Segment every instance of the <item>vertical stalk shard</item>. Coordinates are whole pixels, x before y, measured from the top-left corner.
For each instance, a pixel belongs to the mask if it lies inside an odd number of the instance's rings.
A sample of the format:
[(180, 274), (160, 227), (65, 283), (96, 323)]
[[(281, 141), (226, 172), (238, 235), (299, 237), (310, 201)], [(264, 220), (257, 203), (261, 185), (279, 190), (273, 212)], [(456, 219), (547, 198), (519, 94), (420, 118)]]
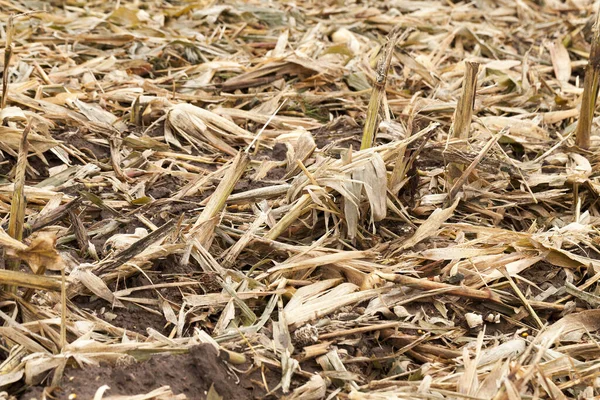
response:
[(4, 109), (6, 106), (8, 90), (8, 71), (14, 48), (12, 43), (13, 31), (13, 20), (14, 16), (12, 14), (8, 20), (6, 30), (6, 39), (5, 46), (4, 61), (2, 83), (2, 94), (0, 100), (0, 109)]
[[(479, 63), (465, 61), (465, 73), (463, 83), (463, 88), (461, 96), (458, 101), (449, 135), (452, 138), (466, 141), (469, 137), (475, 99), (477, 82), (477, 75), (479, 68)], [(448, 179), (450, 183), (461, 176), (465, 166), (461, 164), (451, 163), (447, 167), (447, 171)], [(461, 143), (459, 147), (465, 147), (465, 143)]]
[(600, 30), (598, 26), (598, 15), (597, 15), (593, 38), (592, 39), (590, 56), (585, 70), (584, 87), (579, 119), (576, 130), (576, 145), (585, 150), (589, 149), (591, 142), (591, 129), (593, 117), (595, 111), (599, 85), (600, 67)]
[(393, 30), (389, 36), (382, 56), (379, 60), (377, 68), (377, 75), (371, 95), (368, 107), (361, 143), (361, 150), (367, 149), (372, 147), (376, 139), (377, 123), (379, 119), (379, 112), (381, 103), (385, 94), (388, 72), (394, 52), (394, 48), (399, 36), (399, 30)]
[(451, 129), (451, 138), (468, 139), (474, 106), (477, 81), (477, 75), (479, 68), (479, 63), (473, 62), (465, 62), (466, 68), (464, 78), (462, 95), (458, 102), (456, 110), (455, 109), (454, 120)]
[[(31, 129), (31, 121), (29, 121), (22, 134), (15, 173), (13, 194), (11, 202), (8, 230), (8, 234), (16, 240), (21, 241), (23, 237), (26, 199), (24, 195), (25, 177), (27, 165), (28, 145), (28, 135)], [(14, 270), (19, 270), (20, 261), (16, 260), (10, 260), (7, 264), (7, 269)], [(13, 292), (17, 289), (13, 286), (7, 284), (6, 289), (9, 292)]]

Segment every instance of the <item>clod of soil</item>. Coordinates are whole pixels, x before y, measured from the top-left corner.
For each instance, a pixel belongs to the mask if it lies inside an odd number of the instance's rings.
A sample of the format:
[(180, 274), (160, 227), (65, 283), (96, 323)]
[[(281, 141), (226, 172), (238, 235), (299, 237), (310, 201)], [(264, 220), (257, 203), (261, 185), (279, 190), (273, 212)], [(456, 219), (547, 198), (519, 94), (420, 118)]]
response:
[[(104, 395), (135, 395), (147, 393), (162, 386), (170, 386), (173, 394), (184, 394), (189, 399), (205, 399), (212, 385), (218, 394), (225, 399), (249, 399), (256, 398), (246, 377), (238, 375), (231, 371), (219, 357), (213, 346), (206, 344), (192, 347), (188, 354), (156, 356), (147, 361), (128, 365), (111, 366), (103, 365), (81, 369), (66, 369), (60, 388), (52, 389), (52, 396), (56, 399), (68, 399), (70, 395), (75, 394), (77, 399), (92, 399), (98, 388), (107, 384), (110, 388)], [(20, 400), (41, 400), (44, 387), (33, 387), (20, 396)], [(50, 391), (49, 387), (46, 392)]]

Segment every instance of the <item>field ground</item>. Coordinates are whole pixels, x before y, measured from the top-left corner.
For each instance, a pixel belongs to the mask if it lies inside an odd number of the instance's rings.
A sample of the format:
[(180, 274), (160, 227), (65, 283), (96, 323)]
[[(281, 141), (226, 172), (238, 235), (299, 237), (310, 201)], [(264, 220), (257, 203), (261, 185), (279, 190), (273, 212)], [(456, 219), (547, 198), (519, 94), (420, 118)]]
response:
[(593, 118), (600, 65), (595, 2), (585, 0), (367, 1), (170, 1), (0, 0), (0, 58), (3, 74), (0, 137), (0, 245), (3, 249), (0, 306), (0, 389), (6, 399), (237, 399), (245, 398), (326, 399), (589, 399), (599, 396), (600, 273), (598, 120)]

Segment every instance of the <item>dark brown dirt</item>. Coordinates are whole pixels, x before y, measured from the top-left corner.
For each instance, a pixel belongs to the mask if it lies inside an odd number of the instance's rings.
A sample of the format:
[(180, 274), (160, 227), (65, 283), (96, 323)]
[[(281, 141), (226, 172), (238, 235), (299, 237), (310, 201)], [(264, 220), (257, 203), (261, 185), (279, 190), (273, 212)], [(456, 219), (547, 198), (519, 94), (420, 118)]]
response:
[(328, 147), (334, 147), (331, 145), (335, 143), (335, 147), (344, 148), (348, 148), (351, 144), (354, 149), (360, 148), (362, 130), (350, 117), (342, 117), (334, 120), (322, 127), (311, 132), (318, 148), (321, 149)]
[[(284, 166), (279, 166), (270, 170), (263, 179), (257, 180), (250, 179), (250, 176), (254, 173), (253, 171), (244, 175), (237, 183), (234, 188), (233, 193), (237, 193), (259, 188), (271, 186), (277, 182), (281, 182), (287, 171)], [(252, 160), (262, 162), (273, 161), (283, 161), (286, 159), (287, 147), (280, 143), (275, 145), (272, 150), (261, 150)]]
[(98, 160), (103, 160), (110, 156), (110, 149), (106, 147), (96, 144), (84, 138), (81, 133), (66, 132), (64, 133), (58, 134), (54, 137), (57, 139), (63, 141), (67, 144)]
[(266, 177), (262, 180), (251, 180), (246, 177), (242, 179), (236, 184), (232, 193), (238, 193), (260, 188), (272, 186), (281, 180), (284, 176), (286, 172), (286, 169), (282, 167), (276, 167), (267, 173)]
[(82, 309), (95, 314), (106, 321), (111, 324), (143, 335), (147, 335), (147, 328), (150, 327), (162, 333), (166, 332), (164, 330), (166, 322), (164, 316), (153, 313), (146, 310), (131, 303), (127, 303), (125, 308), (111, 308), (110, 304), (104, 300), (100, 299), (89, 301), (90, 297), (82, 296), (74, 300), (75, 304)]
[[(51, 390), (54, 399), (67, 399), (72, 394), (76, 394), (76, 398), (84, 400), (92, 399), (98, 388), (106, 384), (111, 388), (105, 395), (131, 395), (144, 394), (163, 386), (170, 386), (172, 391), (176, 394), (185, 394), (188, 399), (205, 399), (212, 384), (218, 393), (224, 399), (252, 399), (264, 394), (252, 389), (253, 385), (248, 378), (242, 375), (235, 376), (219, 357), (216, 350), (210, 345), (200, 345), (191, 348), (189, 353), (180, 355), (156, 356), (147, 361), (125, 366), (119, 366), (113, 367), (104, 365), (82, 369), (67, 369), (60, 386)], [(42, 399), (43, 387), (35, 387), (29, 389), (19, 397), (21, 400)], [(50, 391), (49, 387), (46, 392)]]
[(287, 148), (283, 143), (278, 143), (273, 147), (272, 154), (272, 159), (276, 161), (282, 161), (286, 160)]
[(177, 178), (170, 175), (164, 175), (155, 182), (150, 185), (148, 189), (146, 194), (154, 199), (167, 198), (171, 197), (175, 193), (177, 192), (179, 186)]
[[(147, 328), (151, 327), (157, 331), (168, 335), (172, 327), (168, 325), (164, 316), (156, 305), (146, 305), (152, 312), (131, 302), (124, 302), (125, 307), (114, 308), (105, 300), (87, 296), (80, 296), (73, 299), (73, 303), (82, 309), (98, 316), (111, 324), (147, 336)], [(113, 283), (108, 287), (113, 291), (150, 285), (156, 283), (178, 282), (178, 278), (174, 275), (188, 276), (196, 270), (191, 266), (184, 266), (180, 264), (178, 258), (174, 256), (170, 256), (165, 259), (156, 260), (154, 267), (143, 275), (136, 275), (119, 284)], [(181, 292), (177, 287), (164, 287), (157, 290), (148, 289), (135, 291), (133, 297), (156, 300), (165, 299), (177, 304), (182, 301)], [(152, 281), (148, 279), (148, 275)]]

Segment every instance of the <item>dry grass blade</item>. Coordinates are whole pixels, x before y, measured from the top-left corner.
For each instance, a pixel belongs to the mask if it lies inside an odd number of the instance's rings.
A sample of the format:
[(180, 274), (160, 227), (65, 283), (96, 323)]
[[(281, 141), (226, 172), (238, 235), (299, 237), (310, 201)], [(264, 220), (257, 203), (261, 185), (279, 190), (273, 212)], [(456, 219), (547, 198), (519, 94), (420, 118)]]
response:
[(422, 225), (415, 231), (414, 235), (402, 243), (394, 252), (399, 252), (408, 249), (425, 239), (430, 237), (436, 233), (436, 232), (447, 219), (451, 217), (459, 203), (461, 199), (456, 199), (448, 208), (442, 209), (436, 209)]
[(506, 277), (510, 285), (513, 289), (536, 323), (538, 329), (542, 329), (544, 325), (541, 321), (534, 309), (522, 292), (518, 287), (510, 275), (505, 269), (501, 269), (501, 271)]
[(255, 200), (264, 199), (281, 196), (287, 193), (291, 187), (289, 184), (283, 184), (263, 188), (259, 188), (237, 193), (230, 195), (227, 199), (227, 203), (231, 203), (238, 202), (243, 203), (249, 200)]
[(483, 158), (494, 145), (498, 140), (503, 133), (500, 133), (488, 141), (473, 161), (462, 173), (459, 179), (456, 180), (453, 185), (449, 192), (447, 200), (447, 205), (453, 202), (456, 196), (463, 186), (467, 181), (469, 177)]
[(217, 216), (224, 209), (227, 200), (249, 163), (248, 155), (244, 152), (238, 152), (235, 157), (228, 166), (225, 174), (213, 194), (209, 199), (203, 211), (195, 222), (189, 235), (199, 242), (199, 244), (206, 248), (210, 246), (213, 238), (213, 234)]
[(302, 215), (308, 211), (311, 204), (311, 198), (309, 194), (303, 194), (294, 204), (291, 210), (282, 217), (277, 223), (265, 236), (265, 238), (271, 240), (275, 240), (294, 222)]
[(424, 290), (429, 290), (446, 289), (449, 294), (485, 301), (489, 301), (503, 305), (503, 301), (500, 296), (492, 292), (483, 290), (478, 290), (465, 287), (453, 287), (447, 284), (430, 281), (426, 279), (421, 279), (400, 275), (395, 275), (378, 273), (379, 276), (387, 280), (407, 286)]

